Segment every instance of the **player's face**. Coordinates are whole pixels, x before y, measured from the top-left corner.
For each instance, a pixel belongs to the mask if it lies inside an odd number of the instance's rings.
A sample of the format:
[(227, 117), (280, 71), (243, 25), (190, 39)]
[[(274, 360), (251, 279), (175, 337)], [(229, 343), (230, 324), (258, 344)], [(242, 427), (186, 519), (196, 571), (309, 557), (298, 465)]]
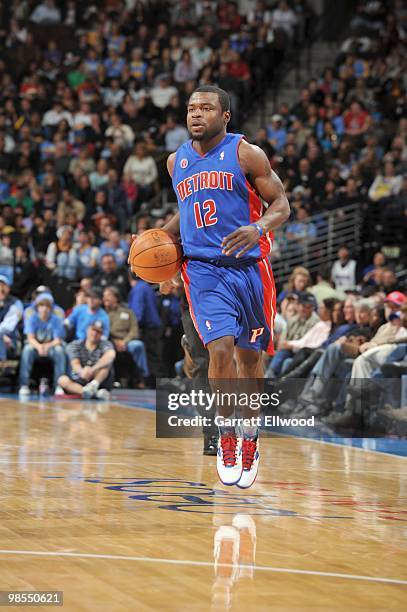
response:
[(187, 109), (187, 126), (189, 134), (192, 140), (206, 141), (210, 140), (222, 132), (230, 119), (230, 112), (222, 112), (219, 99), (217, 94), (208, 92), (195, 93), (190, 97)]

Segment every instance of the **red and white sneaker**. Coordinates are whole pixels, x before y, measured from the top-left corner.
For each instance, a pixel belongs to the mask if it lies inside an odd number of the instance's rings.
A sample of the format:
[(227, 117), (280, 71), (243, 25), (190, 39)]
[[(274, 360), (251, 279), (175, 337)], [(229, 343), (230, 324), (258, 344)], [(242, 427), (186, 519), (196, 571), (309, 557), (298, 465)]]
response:
[(251, 487), (257, 477), (259, 458), (260, 458), (259, 449), (259, 438), (255, 440), (247, 439), (243, 439), (242, 444), (242, 475), (238, 482), (236, 483), (239, 488), (245, 489)]
[(223, 484), (230, 486), (236, 484), (242, 476), (242, 439), (233, 434), (220, 435), (218, 440), (217, 461), (217, 470), (219, 478)]

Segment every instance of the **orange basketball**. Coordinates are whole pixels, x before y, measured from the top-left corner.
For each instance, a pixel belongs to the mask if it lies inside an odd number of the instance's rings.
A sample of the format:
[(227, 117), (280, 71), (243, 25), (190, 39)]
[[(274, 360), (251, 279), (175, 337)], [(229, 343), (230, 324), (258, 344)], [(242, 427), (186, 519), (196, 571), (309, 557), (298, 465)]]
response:
[(170, 280), (177, 272), (181, 266), (183, 254), (181, 246), (177, 239), (171, 234), (161, 229), (151, 229), (144, 232), (133, 241), (130, 249), (129, 258), (129, 262), (132, 272), (144, 280), (151, 283), (156, 283)]

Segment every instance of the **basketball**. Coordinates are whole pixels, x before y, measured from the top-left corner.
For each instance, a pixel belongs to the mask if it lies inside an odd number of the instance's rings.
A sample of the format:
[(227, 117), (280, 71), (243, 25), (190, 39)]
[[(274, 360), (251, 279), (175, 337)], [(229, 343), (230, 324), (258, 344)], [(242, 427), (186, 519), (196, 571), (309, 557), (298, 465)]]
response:
[(174, 236), (162, 229), (151, 229), (146, 231), (134, 241), (131, 246), (129, 256), (129, 262), (132, 272), (142, 279), (150, 283), (157, 283), (166, 281), (171, 279), (177, 272), (180, 269), (183, 255), (182, 249), (180, 244)]

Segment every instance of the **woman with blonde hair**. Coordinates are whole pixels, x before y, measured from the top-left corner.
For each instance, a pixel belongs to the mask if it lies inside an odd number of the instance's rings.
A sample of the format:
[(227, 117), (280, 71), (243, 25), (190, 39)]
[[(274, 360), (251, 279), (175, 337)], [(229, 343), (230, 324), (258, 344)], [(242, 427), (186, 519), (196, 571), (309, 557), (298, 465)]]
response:
[(300, 266), (296, 266), (293, 270), (284, 288), (278, 296), (277, 301), (280, 306), (282, 315), (285, 316), (285, 310), (289, 303), (289, 297), (294, 297), (307, 290), (307, 289), (312, 283), (311, 275), (307, 268)]

